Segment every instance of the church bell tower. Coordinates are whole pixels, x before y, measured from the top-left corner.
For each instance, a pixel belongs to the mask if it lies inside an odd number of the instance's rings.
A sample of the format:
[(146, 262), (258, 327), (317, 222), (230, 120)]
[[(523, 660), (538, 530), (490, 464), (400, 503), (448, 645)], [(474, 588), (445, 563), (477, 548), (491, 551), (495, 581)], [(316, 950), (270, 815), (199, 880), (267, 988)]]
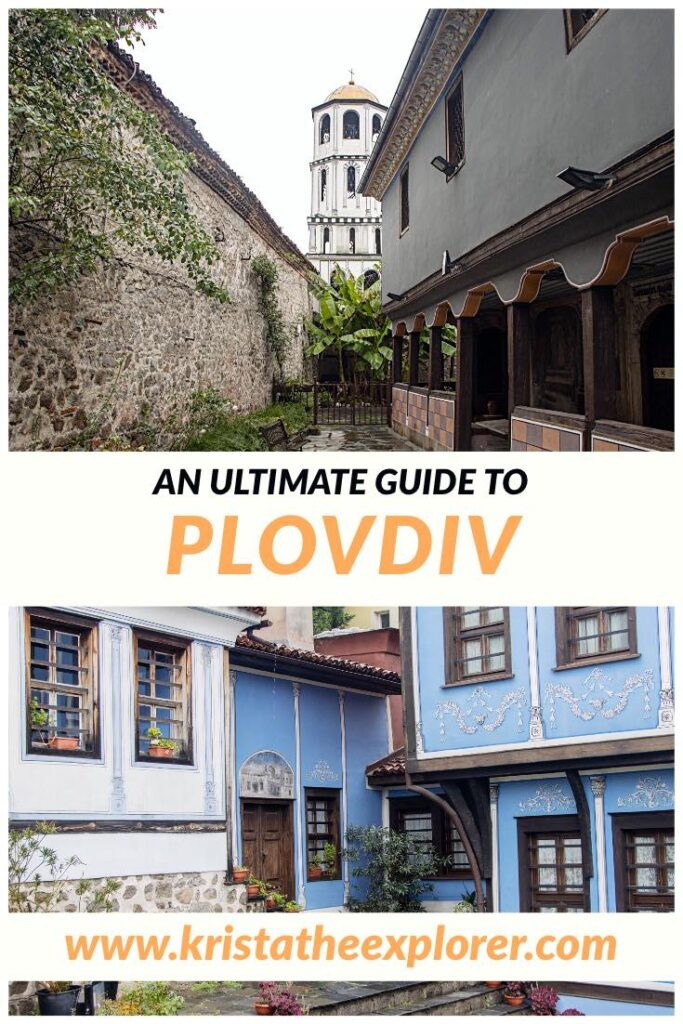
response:
[(312, 108), (314, 139), (311, 168), (311, 213), (308, 219), (309, 233), (308, 258), (327, 282), (336, 265), (356, 277), (375, 265), (381, 257), (381, 207), (379, 201), (361, 195), (357, 189), (370, 153), (381, 129), (387, 109), (372, 92), (355, 83), (352, 71), (349, 81), (329, 94), (324, 102)]

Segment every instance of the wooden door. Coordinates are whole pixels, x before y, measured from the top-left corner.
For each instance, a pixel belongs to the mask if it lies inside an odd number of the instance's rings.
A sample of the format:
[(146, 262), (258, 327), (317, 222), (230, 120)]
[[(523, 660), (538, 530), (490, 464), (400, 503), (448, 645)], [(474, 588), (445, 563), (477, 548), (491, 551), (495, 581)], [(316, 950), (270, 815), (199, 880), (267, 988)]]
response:
[(291, 900), (295, 900), (294, 861), (291, 803), (242, 801), (242, 861), (254, 876), (276, 888)]
[(667, 305), (656, 311), (646, 322), (641, 331), (641, 364), (643, 395), (643, 422), (645, 426), (667, 430), (674, 430), (674, 320), (673, 305)]
[(584, 413), (582, 336), (580, 320), (576, 309), (566, 306), (557, 306), (545, 310), (536, 317), (532, 351), (532, 381), (533, 405), (537, 408), (573, 413)]

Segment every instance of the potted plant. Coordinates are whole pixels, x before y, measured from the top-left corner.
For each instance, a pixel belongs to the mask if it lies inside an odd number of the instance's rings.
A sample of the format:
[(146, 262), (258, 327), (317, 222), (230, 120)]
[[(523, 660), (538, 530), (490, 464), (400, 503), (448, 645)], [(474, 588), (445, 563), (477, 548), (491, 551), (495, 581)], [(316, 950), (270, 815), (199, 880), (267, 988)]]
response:
[(76, 750), (79, 746), (79, 738), (76, 736), (64, 736), (54, 735), (48, 739), (48, 746), (53, 749), (60, 750)]
[(288, 901), (282, 893), (276, 891), (271, 894), (271, 896), (273, 903), (273, 909), (279, 911), (283, 911)]
[(323, 849), (323, 859), (325, 872), (330, 876), (335, 874), (337, 862), (337, 850), (334, 844), (330, 842), (325, 842)]
[(293, 901), (287, 901), (283, 908), (285, 912), (292, 913), (297, 913), (301, 911), (301, 906), (297, 902)]
[(555, 1015), (557, 1005), (559, 1001), (559, 996), (555, 989), (548, 985), (534, 985), (530, 988), (529, 995), (530, 1010), (532, 1015)]
[(175, 745), (174, 741), (164, 737), (160, 729), (156, 727), (149, 727), (146, 734), (149, 741), (148, 750), (148, 756), (155, 758), (168, 758), (172, 757), (175, 751)]
[(249, 875), (249, 869), (241, 865), (235, 865), (232, 870), (232, 878), (235, 883), (242, 883), (246, 882)]
[(69, 982), (49, 981), (43, 983), (43, 987), (37, 990), (38, 1005), (40, 1015), (59, 1016), (71, 1016), (75, 1009), (80, 987)]
[(308, 868), (308, 880), (318, 880), (322, 877), (323, 865), (324, 862), (322, 853), (316, 853), (315, 855), (309, 863)]
[(255, 899), (261, 897), (261, 888), (263, 884), (261, 881), (250, 874), (247, 881), (247, 899)]
[(274, 982), (263, 982), (259, 984), (259, 993), (257, 998), (254, 1003), (254, 1009), (257, 1015), (272, 1015), (271, 1003), (270, 1001), (276, 987)]
[(304, 1009), (298, 996), (293, 992), (273, 982), (262, 982), (259, 986), (259, 995), (253, 1006), (258, 1015), (303, 1015)]
[(521, 982), (507, 982), (503, 992), (504, 1001), (509, 1005), (514, 1007), (518, 1007), (522, 1006), (525, 1000), (526, 994), (525, 985)]
[(30, 709), (31, 723), (32, 727), (38, 731), (40, 742), (47, 743), (47, 733), (46, 728), (49, 721), (49, 714), (47, 710), (40, 705), (35, 697), (31, 701)]

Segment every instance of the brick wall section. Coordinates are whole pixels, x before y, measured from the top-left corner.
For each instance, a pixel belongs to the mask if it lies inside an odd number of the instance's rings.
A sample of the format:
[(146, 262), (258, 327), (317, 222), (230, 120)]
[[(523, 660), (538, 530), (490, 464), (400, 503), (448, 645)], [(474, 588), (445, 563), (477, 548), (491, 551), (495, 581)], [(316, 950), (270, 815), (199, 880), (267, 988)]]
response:
[(406, 423), (408, 406), (408, 390), (395, 386), (392, 389), (392, 428), (402, 433)]
[(409, 429), (423, 435), (427, 435), (428, 409), (428, 395), (425, 389), (418, 391), (411, 390), (408, 394), (407, 425)]
[(430, 393), (429, 400), (429, 418), (430, 436), (434, 450), (443, 450), (450, 451), (454, 450), (455, 432), (455, 400), (439, 397)]
[(554, 424), (546, 424), (542, 422), (529, 422), (525, 420), (517, 419), (513, 416), (511, 424), (511, 442), (510, 451), (582, 451), (582, 439), (581, 434)]

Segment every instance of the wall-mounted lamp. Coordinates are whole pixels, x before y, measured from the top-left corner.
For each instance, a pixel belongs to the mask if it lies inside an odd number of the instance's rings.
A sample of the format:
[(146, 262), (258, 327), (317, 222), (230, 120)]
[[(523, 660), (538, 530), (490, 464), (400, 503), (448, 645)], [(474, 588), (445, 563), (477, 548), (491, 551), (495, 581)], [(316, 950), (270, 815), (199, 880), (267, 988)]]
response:
[(574, 188), (596, 191), (614, 184), (616, 179), (615, 175), (601, 173), (569, 166), (556, 176)]
[(380, 275), (378, 271), (374, 269), (368, 269), (363, 274), (361, 278), (363, 287), (364, 289), (368, 289), (380, 279)]
[(406, 293), (399, 294), (391, 292), (387, 292), (388, 298), (394, 301), (402, 301)]
[(455, 165), (450, 163), (444, 157), (439, 155), (434, 157), (431, 161), (431, 165), (436, 169), (448, 177), (455, 172)]
[(451, 260), (450, 255), (448, 250), (444, 250), (442, 257), (442, 262), (441, 271), (443, 276), (445, 276), (453, 271), (453, 270), (460, 269), (461, 265), (457, 260)]

